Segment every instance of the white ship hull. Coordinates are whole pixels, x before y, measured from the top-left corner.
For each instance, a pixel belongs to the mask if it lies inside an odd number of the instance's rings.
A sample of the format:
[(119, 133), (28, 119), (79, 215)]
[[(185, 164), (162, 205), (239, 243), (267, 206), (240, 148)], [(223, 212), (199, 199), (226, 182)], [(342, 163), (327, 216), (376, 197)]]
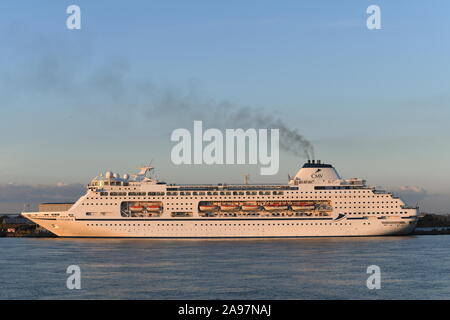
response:
[(45, 220), (31, 217), (25, 213), (26, 217), (60, 237), (125, 237), (148, 238), (271, 238), (320, 237), (369, 236), (405, 235), (411, 233), (416, 225), (416, 220), (407, 221), (403, 219), (393, 220), (371, 220), (359, 219), (355, 220), (343, 219), (337, 221), (333, 220), (302, 220), (294, 218), (268, 219), (229, 219), (218, 221), (214, 218), (206, 219), (169, 219), (152, 221), (130, 220), (111, 221), (107, 220), (90, 220), (86, 221), (72, 220)]

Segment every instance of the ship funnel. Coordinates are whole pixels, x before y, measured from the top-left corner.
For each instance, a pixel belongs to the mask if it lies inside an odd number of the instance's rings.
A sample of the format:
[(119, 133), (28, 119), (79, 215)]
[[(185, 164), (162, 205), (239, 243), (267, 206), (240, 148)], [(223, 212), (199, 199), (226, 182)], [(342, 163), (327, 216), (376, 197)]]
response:
[(341, 179), (339, 175), (335, 169), (332, 165), (323, 163), (319, 160), (311, 160), (306, 163), (297, 173), (294, 179), (306, 181), (317, 181), (332, 180), (336, 180)]

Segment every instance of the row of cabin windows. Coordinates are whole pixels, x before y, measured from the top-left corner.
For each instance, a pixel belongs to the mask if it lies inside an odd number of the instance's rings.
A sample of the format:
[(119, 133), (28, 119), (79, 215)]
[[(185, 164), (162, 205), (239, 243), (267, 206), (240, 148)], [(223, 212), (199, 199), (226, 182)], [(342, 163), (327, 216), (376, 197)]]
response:
[(401, 211), (399, 212), (360, 212), (346, 213), (350, 215), (352, 214), (355, 215), (361, 215), (372, 214), (376, 215), (393, 214), (407, 214), (407, 212)]
[[(334, 187), (333, 191), (300, 191), (300, 193), (346, 193), (352, 194), (361, 193), (374, 193), (373, 190), (369, 190), (351, 191), (346, 190), (342, 191), (340, 187)], [(196, 193), (205, 193), (204, 191), (168, 191), (168, 193), (171, 193), (183, 195), (190, 195), (191, 193), (195, 194)], [(239, 192), (245, 192), (243, 191), (220, 191), (220, 192), (223, 196), (224, 193), (230, 194), (228, 193), (234, 192), (232, 193)], [(150, 192), (149, 194), (155, 195), (164, 194), (163, 192)], [(250, 192), (256, 193), (257, 192), (268, 192), (266, 191), (246, 191), (247, 195)], [(281, 191), (273, 191), (274, 194), (282, 194), (285, 192)], [(298, 191), (288, 191), (285, 193), (299, 193)], [(206, 193), (217, 193), (218, 191), (209, 191)], [(317, 189), (320, 187), (315, 187), (315, 190), (324, 190), (322, 189)], [(134, 193), (141, 193), (139, 192), (131, 192)], [(131, 188), (135, 190), (138, 188)], [(128, 189), (132, 189), (130, 188), (125, 188)], [(123, 192), (118, 192), (121, 193)]]
[(400, 200), (394, 200), (390, 201), (387, 199), (378, 200), (372, 199), (372, 201), (369, 200), (365, 201), (355, 201), (357, 200), (351, 201), (337, 201), (333, 199), (327, 198), (334, 201), (333, 202), (336, 204), (397, 204), (401, 202)]
[(349, 207), (343, 206), (339, 206), (341, 207), (335, 207), (333, 208), (340, 209), (400, 209), (400, 207), (396, 206), (371, 206), (365, 207), (347, 206)]
[[(198, 195), (258, 195), (275, 195), (294, 194), (343, 194), (341, 193), (349, 194), (352, 198), (357, 193), (366, 193), (373, 197), (387, 197), (392, 195), (388, 193), (379, 193), (379, 195), (374, 196), (374, 190), (350, 191), (338, 191), (334, 190), (332, 191), (286, 191), (288, 192), (280, 191), (261, 191), (211, 191), (207, 192), (197, 191), (189, 192), (191, 191), (183, 191), (179, 192), (173, 191), (168, 191), (167, 194), (169, 196), (175, 196), (179, 195), (183, 196)], [(164, 196), (166, 192), (129, 192), (128, 196), (143, 196), (147, 195), (152, 196)], [(110, 192), (109, 195), (112, 196), (127, 196), (127, 193), (128, 192)], [(103, 196), (108, 196), (108, 192), (101, 192), (100, 194)]]
[[(186, 196), (195, 195), (193, 196), (210, 195), (214, 196), (221, 195), (278, 195), (282, 195), (285, 193), (282, 191), (250, 191), (236, 191), (230, 192), (232, 191), (210, 192), (196, 192), (198, 191), (190, 192), (171, 192), (167, 192), (167, 196)], [(123, 192), (110, 192), (108, 195), (108, 192), (101, 192), (100, 195), (103, 196), (145, 196), (163, 196), (166, 194), (163, 192), (127, 192), (129, 193)]]
[[(122, 194), (123, 198), (112, 198), (107, 197), (103, 198), (93, 197), (87, 197), (87, 199), (97, 200), (102, 199), (109, 200), (107, 199), (116, 200), (158, 200), (167, 199), (163, 196), (161, 197), (145, 198), (145, 194), (140, 197), (125, 197), (127, 196)], [(300, 199), (296, 196), (281, 196), (274, 198), (278, 200), (285, 199), (289, 199), (301, 201), (304, 200), (329, 200), (333, 201), (335, 199), (325, 196), (304, 196)], [(399, 204), (401, 200), (386, 201), (390, 198), (380, 201), (368, 201), (372, 197), (368, 197), (367, 201), (354, 201), (350, 202), (342, 201), (337, 201), (334, 203), (341, 204), (343, 203), (348, 204), (355, 203), (362, 204), (386, 204), (390, 203), (395, 204)], [(242, 198), (238, 197), (220, 197), (219, 199), (227, 200), (231, 200), (235, 199), (238, 200)], [(209, 199), (202, 196), (194, 196), (196, 197), (183, 198), (186, 199)], [(247, 199), (265, 199), (259, 196), (253, 196)], [(181, 197), (175, 196), (177, 197), (166, 197), (169, 199), (184, 199)], [(338, 197), (340, 198), (351, 199), (355, 199), (359, 197)]]
[(116, 181), (101, 181), (103, 182), (97, 181), (95, 181), (93, 182), (89, 185), (94, 187), (111, 186), (129, 186), (129, 184), (128, 182)]
[[(198, 224), (194, 224), (194, 226), (206, 227), (215, 226), (281, 226), (285, 226), (314, 225), (352, 225), (352, 223), (340, 223), (336, 222), (328, 223), (323, 222), (309, 223), (303, 223), (247, 223), (222, 223)], [(154, 224), (123, 224), (125, 223), (117, 224), (95, 224), (91, 223), (86, 225), (89, 226), (127, 226), (140, 227), (142, 226), (146, 227), (155, 226)], [(184, 224), (175, 224), (171, 223), (169, 224), (156, 224), (156, 226), (180, 226), (184, 226)], [(363, 223), (368, 225), (371, 223)]]
[[(164, 191), (157, 194), (150, 192), (147, 194), (144, 192), (131, 192), (127, 195), (130, 197), (141, 197), (150, 196), (155, 197), (162, 196), (164, 199)], [(379, 200), (380, 196), (337, 196), (334, 198), (341, 199), (361, 199), (361, 198), (369, 200), (375, 198)], [(243, 192), (233, 192), (232, 195), (228, 193), (224, 195), (233, 196), (254, 196), (251, 198), (258, 198), (256, 192), (246, 192), (246, 194)], [(293, 196), (280, 196), (279, 192), (274, 191), (272, 195), (277, 196), (277, 199), (294, 199), (298, 197), (298, 194)], [(127, 193), (111, 192), (109, 195), (112, 197), (126, 197)], [(329, 199), (331, 200), (329, 196), (319, 196), (304, 196), (304, 199), (311, 199), (315, 198), (320, 199)], [(259, 196), (271, 196), (270, 192), (266, 191), (259, 192)], [(196, 197), (201, 196), (205, 196), (204, 192), (199, 192), (199, 194), (194, 191), (192, 195)], [(175, 196), (177, 200), (179, 195), (168, 192), (167, 196), (173, 197)], [(207, 196), (220, 196), (215, 192), (208, 192)], [(103, 192), (99, 195), (107, 197), (108, 193), (107, 192)], [(386, 195), (386, 197), (381, 197), (381, 199), (394, 199)], [(394, 203), (401, 201), (397, 199), (395, 200), (389, 202)], [(230, 197), (224, 197), (224, 199), (233, 199)], [(94, 197), (88, 197), (88, 199), (94, 199)], [(185, 194), (184, 196), (190, 196)], [(191, 196), (190, 199), (194, 199)], [(382, 200), (381, 203), (385, 203)]]
[[(370, 190), (364, 189), (366, 190), (361, 190), (361, 188), (352, 188), (336, 186), (330, 186), (324, 187), (316, 186), (315, 185), (314, 190), (331, 190), (329, 191), (310, 191), (311, 193), (315, 192), (316, 193), (320, 192), (321, 193), (354, 193), (372, 193), (375, 191), (371, 189)], [(121, 186), (120, 182), (113, 182), (109, 183), (107, 182), (103, 184), (105, 185), (103, 186)], [(172, 192), (189, 193), (193, 191), (177, 191), (169, 190)], [(129, 190), (131, 189), (136, 190), (137, 188), (135, 187), (133, 188), (124, 188), (125, 190)], [(94, 184), (91, 186), (101, 186), (98, 184)], [(293, 190), (299, 190), (297, 189), (290, 189)], [(283, 192), (281, 191), (276, 191), (279, 192)]]
[[(269, 194), (278, 195), (283, 195), (285, 192), (283, 191), (219, 191), (210, 191), (206, 192), (202, 191), (192, 191), (194, 192), (186, 191), (177, 192), (175, 191), (168, 191), (167, 194), (171, 196), (176, 195), (182, 195), (180, 196), (189, 195), (254, 195), (258, 194), (263, 195), (271, 195)], [(320, 192), (314, 191), (302, 191), (298, 192), (286, 192), (288, 194), (294, 194), (298, 193), (303, 194), (327, 194), (348, 193), (352, 194), (359, 193), (371, 193), (368, 191), (361, 191), (356, 192), (338, 191), (334, 192), (330, 191), (318, 191)], [(164, 195), (164, 192), (128, 192), (129, 196), (144, 196), (148, 194), (153, 196)], [(115, 195), (119, 196), (123, 195), (127, 195), (127, 192), (110, 192), (110, 195)], [(102, 195), (108, 195), (108, 192), (101, 192)], [(388, 193), (383, 195), (389, 195)], [(381, 197), (378, 194), (377, 197)]]

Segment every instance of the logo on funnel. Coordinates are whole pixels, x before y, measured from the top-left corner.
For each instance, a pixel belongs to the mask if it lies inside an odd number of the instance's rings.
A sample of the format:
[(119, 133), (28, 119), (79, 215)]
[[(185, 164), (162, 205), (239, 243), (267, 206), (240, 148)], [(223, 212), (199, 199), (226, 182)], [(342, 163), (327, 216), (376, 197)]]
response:
[(311, 178), (315, 179), (319, 178), (323, 178), (323, 173), (321, 173), (322, 171), (322, 169), (317, 169), (311, 176)]

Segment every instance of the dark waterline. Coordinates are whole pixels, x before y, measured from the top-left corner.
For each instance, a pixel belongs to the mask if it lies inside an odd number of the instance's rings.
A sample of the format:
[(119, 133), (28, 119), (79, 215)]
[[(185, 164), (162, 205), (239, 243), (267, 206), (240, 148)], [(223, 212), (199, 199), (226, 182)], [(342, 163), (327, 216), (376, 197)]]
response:
[[(450, 235), (434, 236), (294, 239), (289, 240), (156, 240), (120, 239), (74, 239), (0, 238), (0, 299), (215, 299), (450, 299)], [(78, 265), (81, 269), (81, 290), (70, 290), (66, 288), (66, 270), (69, 265)], [(366, 286), (368, 265), (378, 265), (381, 269), (381, 290), (369, 290)]]

